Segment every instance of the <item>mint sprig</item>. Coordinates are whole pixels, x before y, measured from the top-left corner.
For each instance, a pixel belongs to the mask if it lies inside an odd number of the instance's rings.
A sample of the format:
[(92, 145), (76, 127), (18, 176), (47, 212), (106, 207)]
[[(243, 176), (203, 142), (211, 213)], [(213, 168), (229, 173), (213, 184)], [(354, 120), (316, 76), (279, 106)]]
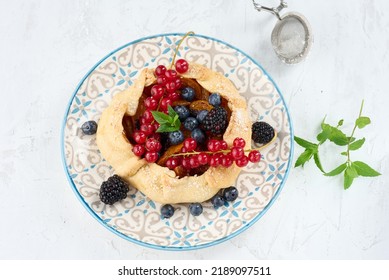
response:
[[(350, 157), (350, 152), (360, 149), (364, 144), (366, 139), (362, 138), (357, 140), (354, 136), (357, 128), (362, 129), (371, 123), (370, 117), (362, 116), (364, 102), (363, 100), (360, 109), (359, 115), (354, 124), (354, 127), (350, 136), (348, 136), (339, 128), (345, 123), (343, 119), (339, 121), (336, 127), (326, 123), (324, 118), (321, 124), (321, 130), (316, 138), (318, 142), (317, 144), (311, 142), (296, 136), (294, 138), (295, 142), (306, 150), (296, 159), (295, 167), (302, 166), (306, 163), (313, 157), (316, 165), (321, 172), (326, 176), (335, 176), (344, 173), (344, 189), (348, 189), (353, 183), (354, 179), (360, 176), (365, 177), (373, 177), (382, 175), (365, 163), (360, 161), (352, 161)], [(319, 147), (328, 140), (339, 146), (346, 146), (346, 150), (340, 154), (347, 157), (346, 161), (331, 171), (329, 172), (325, 172), (321, 163), (319, 156)]]
[(178, 115), (170, 105), (168, 107), (168, 114), (162, 113), (164, 112), (155, 111), (151, 111), (152, 114), (154, 118), (160, 125), (156, 132), (171, 132), (179, 130), (181, 125), (181, 122)]

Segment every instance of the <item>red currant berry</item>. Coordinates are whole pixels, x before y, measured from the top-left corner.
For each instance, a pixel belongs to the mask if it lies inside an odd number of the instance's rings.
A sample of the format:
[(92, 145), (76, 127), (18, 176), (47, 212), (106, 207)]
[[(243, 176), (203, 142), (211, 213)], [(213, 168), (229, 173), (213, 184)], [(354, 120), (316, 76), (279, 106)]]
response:
[(132, 150), (135, 155), (139, 157), (141, 157), (145, 152), (145, 147), (142, 145), (137, 144), (137, 145), (134, 146)]
[(227, 150), (228, 149), (228, 145), (226, 141), (222, 140), (220, 142), (220, 149), (223, 150)]
[[(157, 131), (160, 126), (160, 124), (156, 122), (155, 122), (151, 125), (153, 125), (153, 130), (156, 131)], [(158, 133), (159, 137), (160, 137), (160, 136)]]
[(238, 167), (243, 167), (247, 165), (249, 161), (248, 157), (244, 155), (244, 156), (236, 160), (235, 162)]
[(145, 157), (146, 161), (150, 163), (153, 163), (157, 161), (158, 159), (158, 153), (156, 152), (146, 152)]
[(143, 122), (140, 123), (145, 124), (151, 123), (154, 119), (154, 118), (150, 110), (146, 110), (143, 114), (143, 119), (142, 117)]
[(176, 88), (176, 85), (174, 81), (171, 81), (167, 82), (165, 86), (166, 86), (166, 91), (169, 93), (175, 92)]
[(239, 159), (243, 157), (244, 156), (244, 152), (243, 148), (239, 147), (233, 147), (231, 150), (231, 154), (232, 158), (236, 160), (237, 159)]
[(178, 73), (182, 74), (186, 72), (187, 72), (187, 71), (189, 67), (189, 65), (187, 61), (183, 59), (178, 59), (175, 64), (175, 67)]
[(139, 117), (141, 118), (139, 120), (140, 124), (147, 124), (150, 122), (146, 121), (148, 120), (143, 117)]
[(145, 144), (146, 149), (150, 152), (158, 152), (162, 147), (161, 143), (157, 140), (153, 138), (148, 138)]
[(187, 153), (188, 152), (187, 148), (183, 147), (181, 149), (181, 153)]
[(157, 77), (157, 84), (164, 86), (166, 85), (167, 81), (167, 79), (165, 75), (161, 75)]
[(184, 157), (182, 160), (182, 161), (181, 165), (186, 169), (191, 169), (190, 160), (190, 158), (188, 157)]
[(227, 155), (223, 155), (221, 162), (222, 166), (225, 167), (230, 167), (233, 163), (233, 159), (231, 155), (229, 154), (225, 154)]
[(180, 99), (180, 94), (177, 92), (171, 92), (173, 93), (169, 93), (167, 97), (173, 101), (176, 101)]
[(215, 152), (219, 151), (221, 148), (221, 143), (220, 141), (215, 139), (212, 139), (208, 141), (207, 146), (208, 151)]
[(161, 85), (154, 85), (151, 89), (151, 96), (156, 100), (158, 100), (163, 97), (163, 96), (165, 92), (165, 88)]
[(155, 74), (156, 76), (160, 76), (164, 74), (165, 74), (166, 70), (166, 67), (163, 65), (158, 65), (155, 70)]
[(176, 157), (172, 157), (167, 160), (165, 165), (170, 169), (174, 169), (175, 167), (179, 166), (180, 162), (178, 158)]
[(172, 160), (174, 158), (168, 158), (165, 164), (165, 166), (169, 168), (169, 169), (173, 169), (176, 167), (173, 167)]
[(180, 77), (178, 77), (174, 80), (175, 84), (175, 88), (177, 89), (180, 89), (182, 85), (182, 83)]
[(161, 138), (161, 137), (160, 133), (155, 133), (151, 135), (150, 138), (151, 138), (155, 139), (160, 142)]
[(174, 81), (178, 74), (177, 73), (175, 70), (170, 69), (171, 70), (167, 70), (165, 73), (165, 75), (168, 81)]
[(172, 100), (169, 98), (163, 98), (161, 102), (160, 107), (163, 110), (167, 110), (169, 105), (173, 104), (172, 103)]
[(145, 99), (144, 104), (147, 109), (153, 110), (157, 109), (158, 105), (158, 101), (152, 97), (149, 97)]
[(201, 152), (203, 153), (198, 154), (197, 158), (200, 165), (204, 165), (208, 164), (210, 157), (208, 154)]
[(195, 150), (197, 146), (197, 142), (192, 138), (188, 138), (186, 139), (185, 139), (183, 143), (183, 147), (186, 148), (187, 151), (193, 151)]
[(221, 162), (220, 163), (220, 159), (219, 154), (215, 154), (211, 156), (209, 162), (210, 166), (215, 167), (219, 166)]
[(195, 154), (194, 156), (191, 156), (189, 161), (190, 163), (191, 168), (196, 168), (200, 166), (200, 164), (198, 160), (198, 158)]
[(135, 131), (132, 136), (133, 136), (134, 141), (139, 144), (141, 144), (145, 143), (147, 137), (145, 133), (142, 131)]
[(249, 161), (253, 163), (256, 163), (260, 161), (261, 160), (261, 156), (260, 152), (256, 150), (252, 150), (252, 152), (251, 150), (248, 156)]
[(236, 137), (238, 138), (235, 138), (233, 142), (233, 146), (236, 147), (244, 148), (246, 143), (244, 139), (242, 138)]
[(154, 133), (154, 126), (150, 124), (145, 124), (141, 125), (140, 129), (143, 133), (144, 132), (145, 135), (148, 136)]

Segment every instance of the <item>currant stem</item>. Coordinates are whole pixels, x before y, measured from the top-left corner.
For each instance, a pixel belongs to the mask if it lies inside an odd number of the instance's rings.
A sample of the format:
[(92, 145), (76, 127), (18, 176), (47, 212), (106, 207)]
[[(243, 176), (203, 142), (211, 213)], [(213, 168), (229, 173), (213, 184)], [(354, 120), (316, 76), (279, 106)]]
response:
[[(232, 149), (229, 149), (225, 150), (221, 150), (217, 152), (205, 151), (196, 152), (192, 152), (182, 153), (172, 154), (171, 157), (180, 156), (193, 155), (203, 153), (210, 154), (221, 153), (225, 154), (232, 151), (230, 150)], [(260, 151), (258, 150), (262, 150), (269, 146), (276, 140), (277, 136), (277, 132), (275, 130), (275, 134), (271, 141), (264, 145), (260, 147), (252, 149), (248, 149), (244, 150), (245, 153), (248, 152), (255, 150)]]
[(194, 35), (195, 33), (192, 31), (190, 31), (186, 33), (180, 41), (175, 50), (175, 52), (170, 66), (170, 70), (173, 66), (176, 58), (176, 56), (180, 47), (182, 43), (186, 38), (187, 37), (190, 35)]

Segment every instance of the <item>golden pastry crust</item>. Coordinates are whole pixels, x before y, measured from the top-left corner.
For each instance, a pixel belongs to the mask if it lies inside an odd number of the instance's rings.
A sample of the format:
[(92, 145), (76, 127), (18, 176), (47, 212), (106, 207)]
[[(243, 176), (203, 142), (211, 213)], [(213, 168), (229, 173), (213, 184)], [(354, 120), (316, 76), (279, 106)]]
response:
[[(124, 114), (132, 116), (136, 113), (138, 102), (144, 87), (155, 83), (155, 78), (151, 69), (144, 69), (134, 84), (130, 87), (114, 96), (109, 106), (104, 111), (98, 124), (97, 137), (97, 144), (104, 157), (113, 167), (116, 173), (151, 199), (161, 203), (179, 203), (202, 202), (209, 199), (221, 189), (233, 185), (241, 169), (234, 164), (230, 167), (210, 167), (206, 172), (199, 176), (188, 176), (181, 178), (176, 177), (175, 172), (165, 167), (160, 166), (155, 163), (149, 163), (133, 154), (132, 148), (123, 131), (122, 121)], [(218, 73), (200, 65), (192, 63), (183, 77), (195, 79), (204, 88), (210, 92), (217, 92), (228, 101), (228, 106), (232, 112), (229, 124), (224, 134), (223, 138), (230, 146), (236, 137), (244, 138), (247, 144), (251, 142), (251, 123), (248, 115), (246, 102), (229, 79)]]

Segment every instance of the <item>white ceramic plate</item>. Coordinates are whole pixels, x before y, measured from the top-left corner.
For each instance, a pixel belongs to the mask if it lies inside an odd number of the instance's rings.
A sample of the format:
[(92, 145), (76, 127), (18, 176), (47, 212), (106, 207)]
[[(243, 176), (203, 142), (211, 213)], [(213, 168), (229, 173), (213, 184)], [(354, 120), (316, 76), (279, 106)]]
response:
[(101, 183), (115, 172), (101, 155), (96, 145), (95, 136), (87, 136), (82, 134), (80, 127), (87, 120), (98, 121), (102, 112), (114, 95), (132, 84), (142, 68), (148, 67), (153, 68), (160, 64), (168, 65), (171, 60), (175, 49), (183, 34), (163, 34), (140, 39), (130, 43), (110, 53), (93, 67), (81, 81), (74, 93), (67, 108), (63, 125), (62, 146), (63, 162), (71, 186), (84, 206), (101, 224), (116, 234), (132, 242), (152, 248), (170, 250), (188, 250), (207, 247), (229, 239), (244, 231), (262, 217), (278, 196), (285, 182), (291, 163), (291, 157), (293, 150), (293, 133), (289, 113), (280, 91), (262, 67), (243, 52), (228, 44), (206, 36), (197, 35), (187, 38), (181, 46), (178, 55), (188, 61), (202, 64), (223, 74), (231, 80), (246, 99), (252, 121), (263, 120), (272, 125), (278, 133), (277, 141), (273, 145), (262, 152), (263, 158), (259, 164), (250, 164), (243, 169), (236, 181), (236, 186), (239, 191), (239, 199), (215, 210), (209, 202), (203, 204), (204, 211), (201, 216), (195, 217), (189, 214), (187, 205), (175, 205), (176, 209), (174, 216), (169, 219), (160, 219), (160, 204), (149, 199), (142, 193), (132, 187), (126, 199), (112, 206), (107, 206), (100, 202), (98, 194)]

